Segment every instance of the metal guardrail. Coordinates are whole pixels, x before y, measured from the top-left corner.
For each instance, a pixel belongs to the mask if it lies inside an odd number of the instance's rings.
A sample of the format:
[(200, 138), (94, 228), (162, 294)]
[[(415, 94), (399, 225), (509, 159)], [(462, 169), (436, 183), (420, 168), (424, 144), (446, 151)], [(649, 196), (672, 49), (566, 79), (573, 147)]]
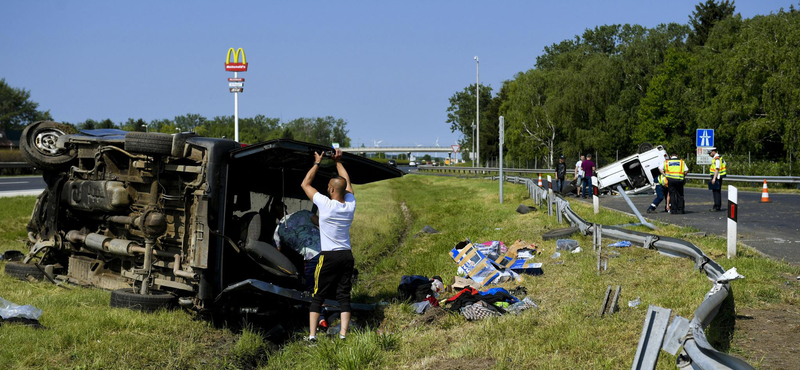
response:
[[(676, 366), (680, 368), (688, 368), (705, 370), (718, 369), (749, 370), (754, 368), (743, 360), (731, 355), (717, 351), (707, 340), (704, 330), (711, 322), (719, 311), (723, 302), (731, 293), (730, 282), (719, 278), (726, 272), (719, 264), (706, 255), (700, 248), (689, 242), (680, 239), (639, 232), (611, 226), (602, 226), (602, 233), (613, 239), (626, 240), (644, 248), (653, 249), (668, 256), (694, 259), (696, 269), (703, 271), (712, 283), (712, 287), (696, 310), (686, 333), (681, 333), (683, 348), (678, 358)], [(527, 185), (530, 196), (541, 207), (542, 201), (555, 203), (559, 223), (563, 214), (572, 225), (577, 225), (583, 236), (594, 232), (594, 224), (584, 220), (571, 209), (569, 202), (562, 197), (539, 186), (530, 178), (504, 176), (506, 181)], [(494, 176), (489, 179), (499, 180), (499, 176)]]
[[(756, 176), (734, 175), (727, 175), (722, 181), (745, 182), (761, 183), (765, 180), (769, 183), (777, 183), (800, 184), (800, 177), (792, 176)], [(709, 180), (711, 175), (709, 174), (687, 173), (686, 178), (694, 180)]]
[(33, 166), (26, 162), (0, 162), (0, 169), (4, 169), (23, 168), (33, 168)]
[[(777, 183), (800, 184), (800, 177), (796, 176), (756, 176), (734, 175), (727, 175), (723, 181), (742, 182), (749, 182), (760, 183), (765, 180), (769, 183)], [(419, 169), (450, 173), (490, 173), (499, 172), (499, 168), (495, 167), (467, 167), (445, 166), (426, 166), (418, 166)], [(555, 169), (533, 169), (511, 168), (504, 168), (504, 172), (515, 173), (521, 173), (546, 174), (555, 173)], [(686, 176), (687, 179), (696, 180), (710, 180), (710, 174), (688, 173)]]
[[(418, 166), (418, 169), (423, 170), (431, 170), (448, 173), (477, 173), (475, 174), (490, 172), (499, 172), (499, 167), (471, 167), (449, 166), (433, 166), (425, 165), (423, 166)], [(555, 169), (534, 169), (512, 168), (504, 168), (503, 171), (509, 173), (540, 173), (544, 174), (551, 173), (555, 173)]]

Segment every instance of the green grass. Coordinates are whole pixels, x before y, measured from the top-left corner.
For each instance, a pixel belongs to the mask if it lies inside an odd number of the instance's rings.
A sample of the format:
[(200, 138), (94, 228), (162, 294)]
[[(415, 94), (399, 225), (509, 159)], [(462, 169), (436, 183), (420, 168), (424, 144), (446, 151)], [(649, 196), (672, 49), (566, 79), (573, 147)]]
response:
[[(661, 256), (655, 251), (633, 248), (619, 249), (620, 256), (609, 260), (609, 270), (597, 276), (590, 238), (576, 236), (585, 252), (577, 254), (562, 253), (561, 259), (552, 260), (556, 241), (542, 241), (541, 233), (561, 226), (543, 210), (522, 216), (514, 212), (519, 203), (532, 204), (523, 186), (506, 184), (504, 204), (498, 204), (497, 182), (413, 175), (399, 179), (356, 187), (357, 210), (351, 236), (360, 277), (353, 291), (355, 301), (381, 303), (376, 317), (369, 321), (357, 317), (361, 328), (349, 334), (346, 342), (323, 337), (315, 347), (307, 347), (300, 333), (274, 353), (256, 330), (245, 329), (241, 335), (214, 328), (182, 311), (148, 314), (108, 308), (109, 293), (100, 290), (72, 287), (65, 289), (46, 283), (27, 283), (0, 276), (0, 296), (19, 304), (32, 304), (44, 310), (41, 323), (50, 329), (36, 330), (17, 325), (0, 326), (0, 346), (14, 350), (0, 352), (0, 368), (164, 368), (363, 369), (382, 368), (427, 369), (461, 361), (464, 365), (479, 363), (494, 369), (540, 368), (555, 369), (615, 369), (628, 366), (634, 355), (647, 305), (652, 304), (672, 309), (676, 313), (689, 319), (711, 286), (706, 276), (694, 270), (692, 261)], [(447, 252), (465, 237), (477, 242), (499, 239), (509, 245), (519, 238), (538, 245), (542, 253), (537, 259), (544, 264), (544, 276), (525, 276), (522, 284), (540, 308), (522, 314), (469, 322), (454, 314), (420, 325), (409, 304), (394, 299), (401, 275), (441, 275), (449, 284), (457, 269)], [(800, 275), (798, 267), (760, 257), (755, 251), (742, 247), (737, 258), (725, 260), (725, 241), (717, 237), (684, 236), (693, 229), (662, 225), (657, 233), (691, 240), (727, 269), (735, 266), (746, 279), (732, 283), (737, 308), (768, 308), (784, 305), (800, 306), (797, 281), (785, 286), (786, 276)], [(33, 197), (0, 199), (0, 250), (23, 247), (24, 230), (33, 202)], [(588, 221), (612, 225), (634, 222), (632, 218), (605, 209), (595, 216), (589, 206), (575, 201), (571, 206)], [(603, 318), (597, 316), (607, 285), (622, 285), (619, 313)], [(748, 333), (735, 332), (728, 351), (758, 363), (735, 344)], [(658, 369), (674, 369), (675, 358), (662, 352)], [(439, 230), (440, 234), (416, 235), (427, 224)], [(642, 303), (637, 309), (627, 308), (627, 301), (640, 297)], [(504, 283), (504, 288), (514, 288), (516, 283)]]

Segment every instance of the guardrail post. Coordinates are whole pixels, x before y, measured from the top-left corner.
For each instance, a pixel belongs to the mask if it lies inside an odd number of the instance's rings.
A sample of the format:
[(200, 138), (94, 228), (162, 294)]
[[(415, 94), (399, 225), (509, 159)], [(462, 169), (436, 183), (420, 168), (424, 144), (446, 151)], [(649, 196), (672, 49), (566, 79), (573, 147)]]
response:
[(553, 215), (552, 198), (552, 194), (553, 193), (550, 192), (546, 193), (547, 199), (546, 198), (548, 208), (548, 212), (549, 216), (551, 216)]
[(737, 231), (738, 209), (738, 191), (736, 187), (728, 184), (728, 208), (727, 231), (727, 258), (729, 259), (736, 256), (737, 250)]
[(598, 181), (596, 177), (592, 175), (591, 179), (592, 187), (592, 195), (594, 214), (598, 214), (599, 212), (599, 201), (597, 185), (598, 187)]

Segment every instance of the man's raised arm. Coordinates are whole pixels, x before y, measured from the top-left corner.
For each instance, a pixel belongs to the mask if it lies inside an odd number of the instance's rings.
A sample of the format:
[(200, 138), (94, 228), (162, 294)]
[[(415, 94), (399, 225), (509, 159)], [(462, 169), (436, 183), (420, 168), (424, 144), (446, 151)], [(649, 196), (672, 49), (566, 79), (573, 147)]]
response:
[(301, 184), (301, 187), (309, 199), (313, 201), (313, 197), (318, 192), (311, 184), (315, 176), (322, 159), (323, 155), (315, 152), (315, 160), (310, 170), (309, 170)]
[(354, 194), (351, 182), (348, 174), (341, 162), (341, 158), (343, 153), (340, 149), (336, 149), (335, 153), (333, 157), (334, 161), (336, 162), (336, 166), (337, 170), (339, 176), (346, 180), (347, 184), (346, 188), (346, 192)]

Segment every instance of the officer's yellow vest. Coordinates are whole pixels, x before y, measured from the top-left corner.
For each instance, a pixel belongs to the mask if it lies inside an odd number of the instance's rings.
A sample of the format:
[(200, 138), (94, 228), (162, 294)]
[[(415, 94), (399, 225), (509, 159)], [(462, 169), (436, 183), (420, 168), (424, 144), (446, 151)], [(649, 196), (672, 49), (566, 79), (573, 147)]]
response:
[(667, 178), (682, 181), (684, 180), (684, 160), (671, 160), (665, 161), (664, 167), (664, 171)]
[(717, 161), (720, 161), (719, 176), (726, 176), (727, 174), (726, 162), (723, 160), (721, 156), (719, 158), (715, 158), (714, 161), (712, 171), (716, 170)]
[(666, 179), (664, 175), (662, 174), (661, 174), (657, 177), (657, 181), (660, 185), (664, 186), (668, 186), (666, 184)]

